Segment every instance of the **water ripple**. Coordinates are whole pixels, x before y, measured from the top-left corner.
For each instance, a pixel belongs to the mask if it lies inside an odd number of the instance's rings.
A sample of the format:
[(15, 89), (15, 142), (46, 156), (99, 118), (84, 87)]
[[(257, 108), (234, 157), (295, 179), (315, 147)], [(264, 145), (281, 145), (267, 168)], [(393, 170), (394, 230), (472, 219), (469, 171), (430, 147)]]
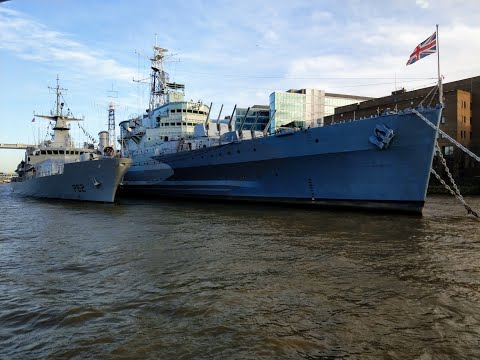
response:
[[(13, 197), (6, 186), (0, 186), (0, 201), (7, 211), (0, 221), (0, 357), (10, 359), (68, 359), (72, 358), (133, 359), (293, 359), (473, 359), (478, 357), (478, 340), (480, 336), (480, 241), (478, 237), (480, 223), (463, 215), (463, 210), (454, 200), (444, 197), (430, 197), (423, 217), (321, 211), (261, 205), (183, 203), (124, 199), (113, 205), (39, 200)], [(480, 198), (466, 199), (480, 209)]]

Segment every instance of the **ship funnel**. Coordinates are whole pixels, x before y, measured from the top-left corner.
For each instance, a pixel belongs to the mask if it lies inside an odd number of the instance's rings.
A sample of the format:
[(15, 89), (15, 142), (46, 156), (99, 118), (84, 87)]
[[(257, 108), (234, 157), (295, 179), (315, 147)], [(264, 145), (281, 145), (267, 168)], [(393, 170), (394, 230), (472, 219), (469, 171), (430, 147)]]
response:
[(126, 120), (119, 123), (120, 131), (120, 136), (122, 139), (127, 137), (129, 132), (131, 131), (131, 128), (129, 126), (129, 120)]
[(99, 149), (103, 150), (105, 147), (109, 146), (109, 135), (108, 131), (102, 131), (98, 133), (99, 139)]

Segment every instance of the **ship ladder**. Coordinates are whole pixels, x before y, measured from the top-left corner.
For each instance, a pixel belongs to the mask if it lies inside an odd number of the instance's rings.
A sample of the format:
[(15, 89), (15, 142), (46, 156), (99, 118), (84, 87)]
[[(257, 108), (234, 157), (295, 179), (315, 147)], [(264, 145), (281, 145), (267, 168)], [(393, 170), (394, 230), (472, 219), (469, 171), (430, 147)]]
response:
[[(436, 139), (435, 145), (436, 147), (436, 155), (438, 155), (444, 167), (452, 187), (447, 184), (433, 168), (431, 168), (431, 172), (449, 192), (459, 200), (466, 209), (467, 213), (479, 218), (479, 214), (469, 206), (467, 204), (460, 192), (447, 165), (447, 164)], [(480, 162), (480, 157), (479, 157), (452, 138), (438, 127), (432, 123), (415, 109), (412, 109), (412, 113), (413, 112), (428, 125), (440, 133), (443, 137), (447, 139), (464, 152), (478, 162)]]

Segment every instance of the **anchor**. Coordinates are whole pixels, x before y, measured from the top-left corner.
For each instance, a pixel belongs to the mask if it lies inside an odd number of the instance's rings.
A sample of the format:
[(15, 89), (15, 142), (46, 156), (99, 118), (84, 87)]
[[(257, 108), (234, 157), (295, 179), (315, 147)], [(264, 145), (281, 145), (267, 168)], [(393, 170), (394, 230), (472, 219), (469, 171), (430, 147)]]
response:
[(94, 186), (97, 187), (99, 187), (101, 184), (101, 182), (97, 181), (95, 177), (92, 177), (92, 181)]
[(393, 130), (389, 129), (388, 127), (383, 124), (378, 124), (375, 128), (372, 135), (369, 137), (369, 141), (373, 144), (377, 146), (381, 149), (388, 149), (389, 146), (391, 141), (395, 135)]

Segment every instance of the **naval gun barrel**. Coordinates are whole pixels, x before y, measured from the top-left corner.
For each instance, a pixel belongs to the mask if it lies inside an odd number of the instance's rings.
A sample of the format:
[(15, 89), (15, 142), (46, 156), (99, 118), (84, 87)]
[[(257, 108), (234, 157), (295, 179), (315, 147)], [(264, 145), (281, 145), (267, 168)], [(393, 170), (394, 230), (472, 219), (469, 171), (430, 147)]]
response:
[(228, 127), (229, 131), (232, 131), (232, 127), (233, 117), (237, 106), (235, 103), (234, 110), (233, 108), (232, 114), (229, 120)]
[(243, 118), (243, 119), (239, 127), (239, 136), (240, 138), (244, 137), (242, 135), (243, 127), (247, 117), (250, 110), (250, 108), (249, 106), (244, 117)]
[(205, 121), (205, 128), (208, 132), (209, 127), (210, 115), (213, 104), (213, 102), (211, 102), (210, 105), (206, 120)]

